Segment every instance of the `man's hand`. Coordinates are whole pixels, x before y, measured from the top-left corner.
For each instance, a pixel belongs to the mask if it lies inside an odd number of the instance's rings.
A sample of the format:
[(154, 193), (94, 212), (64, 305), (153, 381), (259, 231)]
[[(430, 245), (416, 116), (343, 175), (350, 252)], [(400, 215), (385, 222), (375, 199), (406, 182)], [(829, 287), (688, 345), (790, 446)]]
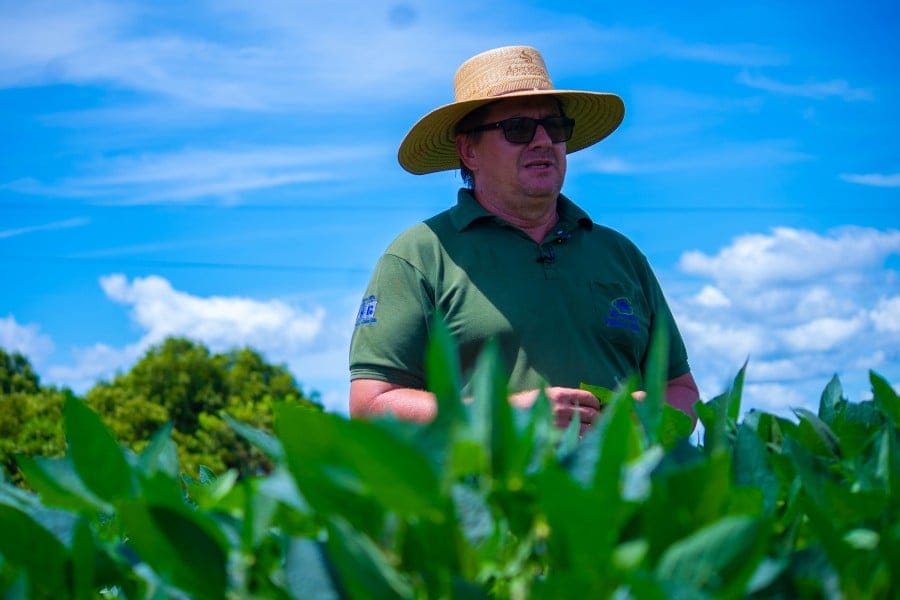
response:
[[(575, 388), (557, 387), (549, 387), (544, 390), (551, 404), (555, 425), (560, 428), (566, 428), (577, 413), (580, 419), (580, 434), (584, 434), (599, 417), (601, 406), (599, 400), (589, 391)], [(537, 399), (540, 390), (529, 390), (510, 395), (510, 402), (513, 406), (521, 408), (529, 408)]]

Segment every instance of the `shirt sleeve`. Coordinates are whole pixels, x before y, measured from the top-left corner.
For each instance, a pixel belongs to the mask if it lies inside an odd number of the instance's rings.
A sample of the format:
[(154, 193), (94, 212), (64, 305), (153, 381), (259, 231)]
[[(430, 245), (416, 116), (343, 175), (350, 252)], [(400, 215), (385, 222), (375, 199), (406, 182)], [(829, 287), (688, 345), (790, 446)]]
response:
[(393, 254), (386, 254), (379, 260), (361, 303), (350, 345), (350, 379), (374, 379), (408, 387), (425, 389), (424, 357), (428, 338), (428, 331), (434, 309), (434, 293), (422, 273), (406, 260)]

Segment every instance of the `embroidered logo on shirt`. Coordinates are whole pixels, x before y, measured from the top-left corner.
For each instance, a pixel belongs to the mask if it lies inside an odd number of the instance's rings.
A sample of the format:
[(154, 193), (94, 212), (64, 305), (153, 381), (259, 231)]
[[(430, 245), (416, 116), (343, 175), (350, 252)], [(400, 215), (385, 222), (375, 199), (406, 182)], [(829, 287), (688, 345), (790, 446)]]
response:
[(362, 300), (362, 302), (358, 312), (355, 325), (358, 326), (376, 323), (375, 312), (377, 304), (377, 300), (374, 295), (370, 295)]
[(639, 333), (640, 329), (637, 318), (634, 314), (634, 310), (628, 298), (620, 297), (611, 301), (611, 306), (610, 311), (605, 320), (605, 324), (610, 327), (614, 327), (626, 329)]

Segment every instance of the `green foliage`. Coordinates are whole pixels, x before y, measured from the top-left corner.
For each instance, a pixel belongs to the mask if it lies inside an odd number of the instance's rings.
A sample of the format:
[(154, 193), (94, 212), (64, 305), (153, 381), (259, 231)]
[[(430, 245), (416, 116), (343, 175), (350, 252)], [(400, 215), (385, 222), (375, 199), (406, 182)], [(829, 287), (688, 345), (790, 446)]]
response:
[(65, 449), (65, 440), (62, 425), (62, 409), (65, 399), (72, 393), (42, 386), (26, 357), (18, 353), (10, 354), (0, 348), (0, 474), (5, 474), (18, 484), (23, 479), (17, 468), (16, 454), (53, 457), (62, 455)]
[[(135, 451), (141, 451), (155, 432), (170, 423), (182, 469), (195, 476), (203, 464), (219, 473), (234, 468), (242, 475), (261, 473), (271, 468), (271, 462), (265, 454), (242, 438), (226, 421), (229, 416), (256, 429), (272, 431), (275, 402), (296, 403), (317, 408), (315, 401), (306, 397), (286, 368), (267, 364), (259, 353), (246, 348), (223, 354), (214, 354), (201, 344), (178, 338), (170, 338), (150, 350), (127, 372), (116, 377), (110, 382), (101, 382), (87, 392), (85, 399), (88, 405), (100, 415), (115, 439)], [(0, 466), (15, 483), (22, 483), (22, 475), (15, 455), (27, 457), (58, 457), (64, 453), (66, 440), (62, 427), (62, 410), (66, 399), (73, 396), (70, 391), (43, 387), (26, 358), (18, 354), (8, 354), (0, 348)]]
[[(172, 423), (160, 430), (137, 453), (117, 446), (107, 425), (76, 397), (67, 399), (62, 410), (70, 449), (63, 459), (35, 458), (23, 463), (33, 493), (0, 484), (0, 591), (25, 597), (81, 598), (103, 593), (106, 597), (451, 598), (889, 598), (900, 585), (900, 433), (897, 426), (898, 395), (882, 377), (872, 373), (873, 400), (848, 403), (836, 378), (827, 385), (817, 413), (799, 410), (795, 421), (756, 411), (739, 420), (743, 369), (725, 394), (697, 407), (706, 432), (701, 446), (691, 445), (678, 422), (636, 408), (630, 383), (607, 395), (601, 420), (579, 441), (576, 428), (555, 430), (545, 396), (528, 412), (509, 408), (495, 348), (489, 348), (478, 363), (471, 403), (462, 402), (451, 339), (438, 323), (428, 357), (428, 379), (438, 396), (440, 417), (426, 426), (393, 420), (353, 421), (296, 403), (277, 404), (273, 435), (229, 417), (226, 424), (274, 462), (271, 473), (240, 478), (234, 469), (219, 473), (201, 467), (197, 477), (180, 477)], [(204, 430), (198, 417), (194, 433)]]
[(160, 345), (152, 348), (126, 373), (118, 376), (110, 382), (97, 385), (86, 394), (85, 401), (102, 416), (117, 438), (138, 452), (154, 431), (171, 421), (182, 469), (195, 476), (203, 464), (217, 473), (236, 468), (242, 476), (264, 472), (272, 466), (267, 457), (238, 436), (224, 421), (225, 414), (255, 428), (272, 431), (273, 406), (276, 401), (295, 402), (310, 406), (315, 404), (305, 397), (285, 367), (269, 365), (257, 352), (246, 348), (223, 354), (213, 354), (204, 345), (181, 338), (169, 338)]

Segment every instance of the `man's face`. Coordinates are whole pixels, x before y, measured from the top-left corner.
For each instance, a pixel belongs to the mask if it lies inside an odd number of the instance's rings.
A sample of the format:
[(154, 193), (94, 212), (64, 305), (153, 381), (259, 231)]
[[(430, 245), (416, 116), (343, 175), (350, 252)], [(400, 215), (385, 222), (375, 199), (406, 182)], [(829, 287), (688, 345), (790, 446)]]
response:
[[(531, 143), (523, 144), (510, 143), (506, 140), (502, 129), (494, 129), (482, 132), (477, 142), (471, 134), (458, 146), (460, 153), (468, 153), (463, 159), (475, 175), (475, 193), (480, 200), (504, 205), (510, 207), (542, 204), (555, 201), (562, 187), (566, 171), (566, 142), (553, 143), (543, 127), (538, 125)], [(491, 123), (514, 117), (524, 117), (541, 118), (560, 115), (559, 106), (555, 99), (544, 97), (502, 99), (490, 106), (481, 124)]]

